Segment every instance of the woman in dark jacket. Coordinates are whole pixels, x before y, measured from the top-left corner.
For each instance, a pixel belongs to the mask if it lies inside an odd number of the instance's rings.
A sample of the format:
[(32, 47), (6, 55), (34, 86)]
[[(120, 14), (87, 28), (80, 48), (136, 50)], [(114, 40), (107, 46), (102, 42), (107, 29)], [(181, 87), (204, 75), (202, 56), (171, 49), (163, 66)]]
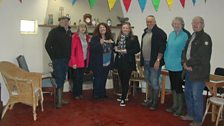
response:
[(112, 39), (112, 36), (110, 27), (105, 23), (101, 23), (99, 24), (98, 24), (94, 31), (93, 36), (90, 43), (90, 68), (93, 72), (93, 98), (97, 99), (100, 98), (107, 98), (105, 86), (106, 84), (107, 78), (109, 71), (112, 67), (113, 61), (113, 51), (114, 43)]
[(126, 22), (122, 24), (121, 31), (118, 37), (117, 42), (115, 48), (116, 55), (115, 62), (115, 66), (114, 66), (118, 71), (118, 72), (122, 87), (122, 96), (116, 100), (120, 101), (120, 106), (126, 106), (125, 101), (128, 92), (129, 86), (129, 81), (131, 74), (133, 70), (136, 70), (136, 66), (135, 55), (136, 53), (140, 52), (140, 47), (138, 39), (138, 37), (134, 35), (133, 34), (131, 26), (132, 25), (128, 22)]

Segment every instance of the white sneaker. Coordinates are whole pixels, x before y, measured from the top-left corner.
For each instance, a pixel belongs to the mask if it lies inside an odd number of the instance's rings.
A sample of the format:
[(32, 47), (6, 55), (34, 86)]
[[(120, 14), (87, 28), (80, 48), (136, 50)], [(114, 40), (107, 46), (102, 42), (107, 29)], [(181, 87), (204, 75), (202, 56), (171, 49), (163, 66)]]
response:
[(120, 105), (121, 106), (123, 107), (126, 106), (125, 101), (126, 100), (121, 100)]
[[(121, 97), (117, 98), (117, 101), (120, 102), (121, 102)], [(128, 100), (126, 97), (125, 101), (127, 102)]]

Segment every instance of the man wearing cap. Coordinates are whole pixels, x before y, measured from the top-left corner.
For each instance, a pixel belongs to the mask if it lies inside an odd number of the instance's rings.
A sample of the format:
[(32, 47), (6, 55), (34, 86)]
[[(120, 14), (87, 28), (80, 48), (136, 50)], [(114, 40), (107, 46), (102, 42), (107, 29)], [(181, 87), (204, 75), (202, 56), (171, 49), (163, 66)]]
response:
[(49, 32), (45, 45), (46, 50), (49, 56), (52, 61), (53, 69), (53, 74), (55, 78), (57, 86), (56, 97), (56, 108), (61, 108), (62, 106), (62, 104), (67, 104), (68, 102), (67, 103), (64, 99), (63, 101), (63, 96), (62, 94), (63, 90), (64, 82), (66, 78), (66, 74), (68, 70), (68, 64), (70, 56), (71, 46), (71, 42), (72, 32), (71, 32), (69, 24), (70, 18), (65, 16), (63, 16), (58, 19), (59, 23), (59, 25), (55, 28), (54, 28)]

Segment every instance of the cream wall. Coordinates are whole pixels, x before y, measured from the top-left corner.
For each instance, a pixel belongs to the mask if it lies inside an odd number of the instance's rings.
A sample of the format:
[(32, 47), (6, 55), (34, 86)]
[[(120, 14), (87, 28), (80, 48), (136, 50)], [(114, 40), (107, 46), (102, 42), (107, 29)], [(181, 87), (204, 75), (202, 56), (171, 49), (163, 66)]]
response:
[[(42, 41), (42, 34), (39, 33), (42, 31), (38, 31), (38, 34), (34, 35), (21, 35), (19, 31), (20, 27), (20, 20), (23, 19), (29, 19), (36, 20), (40, 23), (43, 23), (45, 18), (46, 11), (48, 2), (47, 0), (28, 0), (24, 1), (21, 5), (19, 1), (11, 0), (3, 0), (1, 4), (0, 5), (0, 22), (1, 26), (0, 33), (0, 61), (7, 60), (5, 61), (10, 61), (14, 63), (16, 63), (16, 59), (15, 58), (20, 54), (21, 54), (25, 55), (26, 59), (29, 64), (29, 67), (31, 71), (42, 71), (42, 57), (43, 53), (42, 46), (43, 46)], [(1, 90), (2, 95), (1, 95), (3, 102), (4, 105), (8, 99), (8, 94), (7, 94), (5, 85), (2, 84), (2, 92)], [(3, 83), (1, 79), (0, 77), (0, 82)]]
[(135, 28), (134, 29), (134, 33), (138, 35), (140, 40), (143, 32), (143, 29), (146, 27), (145, 22), (145, 17), (149, 15), (153, 15), (156, 17), (158, 26), (165, 30), (166, 33), (169, 34), (169, 32), (173, 30), (171, 26), (171, 22), (174, 17), (177, 16), (181, 16), (184, 18), (185, 22), (185, 27), (191, 32), (192, 32), (191, 23), (192, 18), (195, 16), (201, 16), (204, 18), (205, 22), (205, 30), (211, 37), (213, 41), (213, 49), (211, 63), (211, 73), (213, 73), (215, 69), (215, 68), (219, 66), (224, 67), (224, 61), (222, 57), (223, 50), (224, 44), (222, 31), (223, 33), (224, 26), (222, 25), (224, 21), (223, 10), (224, 1), (222, 0), (207, 0), (207, 3), (205, 4), (204, 0), (197, 0), (196, 4), (194, 7), (191, 0), (186, 0), (185, 8), (183, 9), (179, 1), (180, 0), (174, 0), (173, 7), (171, 11), (169, 10), (167, 5), (166, 0), (161, 0), (160, 6), (159, 7), (158, 12), (155, 12), (154, 8), (151, 2), (151, 0), (147, 0), (147, 4), (145, 9), (143, 13), (141, 11), (137, 0), (132, 0), (131, 6), (130, 7), (128, 12), (127, 14), (123, 6), (122, 7), (123, 12), (125, 16), (129, 17), (130, 21)]

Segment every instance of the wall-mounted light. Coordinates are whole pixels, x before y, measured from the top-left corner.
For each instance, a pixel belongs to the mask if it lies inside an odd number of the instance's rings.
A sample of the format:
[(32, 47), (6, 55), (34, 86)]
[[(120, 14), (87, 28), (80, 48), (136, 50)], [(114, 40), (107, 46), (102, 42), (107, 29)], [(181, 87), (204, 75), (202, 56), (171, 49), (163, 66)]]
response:
[(37, 21), (35, 20), (20, 20), (20, 33), (23, 34), (37, 34)]

